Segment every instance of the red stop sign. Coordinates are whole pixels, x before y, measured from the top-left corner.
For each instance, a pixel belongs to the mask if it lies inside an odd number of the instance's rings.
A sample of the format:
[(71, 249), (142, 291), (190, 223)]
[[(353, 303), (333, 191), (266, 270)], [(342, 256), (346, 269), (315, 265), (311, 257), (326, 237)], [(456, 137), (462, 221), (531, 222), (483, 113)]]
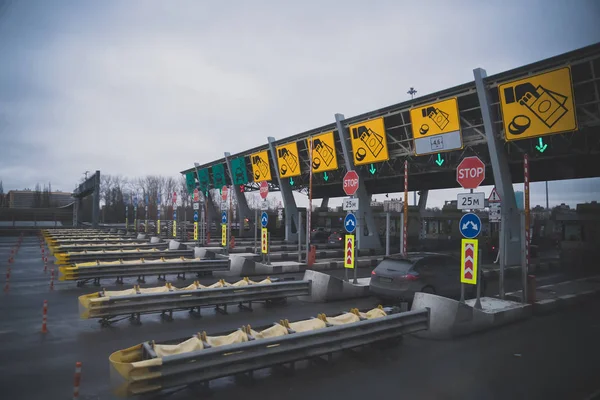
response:
[(456, 176), (457, 181), (464, 189), (476, 189), (483, 181), (485, 177), (485, 165), (477, 156), (465, 157), (457, 167)]
[(174, 205), (177, 201), (177, 193), (175, 192), (173, 192), (172, 201), (172, 202)]
[(357, 173), (353, 170), (346, 173), (343, 179), (343, 189), (347, 196), (351, 196), (355, 194), (359, 186), (359, 178)]
[(225, 201), (227, 198), (228, 190), (227, 186), (223, 186), (221, 190), (222, 201), (223, 200)]
[(194, 188), (193, 195), (193, 202), (199, 202), (199, 192), (197, 188), (195, 190)]
[(266, 199), (269, 191), (268, 183), (266, 181), (262, 181), (260, 184), (260, 196), (263, 198), (261, 199)]

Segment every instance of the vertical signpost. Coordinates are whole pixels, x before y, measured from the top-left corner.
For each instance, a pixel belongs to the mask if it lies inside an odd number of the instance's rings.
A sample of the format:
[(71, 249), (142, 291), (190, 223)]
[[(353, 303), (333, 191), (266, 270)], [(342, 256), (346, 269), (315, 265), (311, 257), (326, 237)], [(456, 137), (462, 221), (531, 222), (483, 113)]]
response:
[(124, 231), (128, 232), (128, 218), (129, 200), (127, 197), (127, 195), (125, 195), (125, 220), (126, 230)]
[(228, 253), (228, 248), (227, 244), (228, 236), (228, 227), (229, 223), (227, 201), (228, 191), (228, 187), (224, 185), (221, 189), (221, 197), (222, 227), (222, 231), (221, 244), (224, 248), (227, 255)]
[(268, 215), (266, 212), (262, 212), (261, 217), (261, 253), (263, 258), (263, 262), (265, 261), (265, 257), (268, 257), (269, 250), (268, 235), (268, 227), (267, 229), (268, 221)]
[[(478, 251), (478, 240), (474, 239), (480, 234), (482, 227), (480, 218), (475, 213), (468, 213), (463, 215), (459, 223), (459, 229), (464, 238), (461, 244), (461, 302), (464, 302), (464, 284), (473, 284), (477, 285), (477, 297), (475, 308), (481, 308), (480, 297), (480, 287), (477, 271), (477, 260), (480, 259)], [(470, 193), (458, 195), (458, 204), (459, 208), (472, 210), (484, 208), (483, 199), (483, 194), (472, 192), (485, 180), (485, 164), (476, 156), (464, 158), (459, 164), (456, 171), (456, 181), (465, 189), (470, 189)], [(469, 259), (467, 252), (471, 255)], [(470, 253), (474, 250), (474, 254)]]
[(160, 223), (161, 217), (161, 195), (160, 190), (157, 194), (157, 214), (156, 231), (157, 235), (160, 235), (161, 221)]
[(172, 198), (173, 212), (173, 221), (172, 234), (173, 238), (176, 238), (177, 228), (177, 193), (173, 192)]
[(134, 221), (134, 230), (137, 234), (138, 230), (137, 213), (138, 200), (137, 195), (134, 195), (133, 199), (133, 203)]
[[(353, 282), (357, 284), (357, 269), (355, 266), (355, 240), (354, 233), (357, 227), (357, 217), (351, 212), (358, 208), (358, 198), (357, 201), (346, 201), (346, 208), (348, 208), (349, 213), (345, 216), (344, 224), (345, 228), (348, 233), (345, 237), (345, 250), (344, 255), (345, 277), (347, 281), (349, 280), (348, 273), (348, 269), (354, 269), (354, 277)], [(355, 170), (351, 170), (346, 173), (343, 179), (343, 189), (346, 195), (354, 197), (359, 187), (359, 177)]]
[(529, 159), (527, 153), (524, 157), (524, 223), (525, 227), (524, 238), (525, 255), (522, 264), (522, 280), (523, 292), (522, 301), (524, 304), (527, 300), (527, 276), (530, 259), (530, 191), (529, 168)]
[(193, 192), (193, 209), (194, 231), (193, 229), (194, 235), (194, 239), (193, 239), (198, 245), (199, 237), (198, 235), (199, 231), (199, 221), (198, 223), (199, 217), (199, 192), (198, 188), (195, 188)]
[(407, 256), (407, 236), (408, 214), (408, 162), (409, 161), (405, 160), (404, 165), (404, 190), (403, 213), (403, 231), (402, 236), (403, 240), (402, 243), (403, 247), (402, 248), (402, 252), (405, 257)]
[(145, 233), (147, 234), (149, 231), (148, 223), (149, 221), (148, 217), (149, 217), (148, 213), (149, 207), (149, 197), (147, 193), (145, 196)]

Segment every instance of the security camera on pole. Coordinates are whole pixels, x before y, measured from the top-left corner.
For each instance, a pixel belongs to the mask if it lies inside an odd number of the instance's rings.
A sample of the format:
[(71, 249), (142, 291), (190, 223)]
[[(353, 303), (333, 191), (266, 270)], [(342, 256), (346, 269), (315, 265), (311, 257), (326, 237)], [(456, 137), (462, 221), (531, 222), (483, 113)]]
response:
[(355, 237), (354, 233), (358, 224), (356, 216), (351, 212), (358, 210), (359, 203), (359, 199), (354, 197), (359, 187), (359, 177), (355, 170), (351, 170), (346, 173), (343, 179), (343, 189), (346, 194), (352, 198), (344, 199), (343, 208), (344, 210), (349, 211), (344, 220), (344, 227), (348, 233), (345, 237), (344, 246), (344, 256), (345, 278), (347, 282), (349, 280), (348, 273), (348, 269), (354, 269), (354, 276), (353, 283), (357, 284), (357, 269), (355, 265), (356, 252), (355, 247)]

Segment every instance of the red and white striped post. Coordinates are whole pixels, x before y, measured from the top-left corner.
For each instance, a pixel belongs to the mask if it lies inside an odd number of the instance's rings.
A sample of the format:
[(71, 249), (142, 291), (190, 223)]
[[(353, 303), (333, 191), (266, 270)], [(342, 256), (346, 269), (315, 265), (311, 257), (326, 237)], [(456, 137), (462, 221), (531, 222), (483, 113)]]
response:
[(47, 315), (48, 305), (47, 300), (44, 300), (43, 307), (43, 313), (42, 328), (41, 332), (43, 333), (47, 333), (48, 332), (47, 327)]
[(6, 283), (4, 289), (5, 292), (8, 292), (10, 288), (10, 282), (11, 268), (9, 267), (7, 268), (6, 279)]
[(408, 163), (405, 159), (404, 166), (404, 193), (403, 216), (403, 247), (402, 251), (405, 257), (407, 254), (407, 236), (408, 214)]
[(82, 364), (81, 362), (76, 362), (76, 365), (74, 378), (73, 399), (74, 400), (80, 399), (79, 398), (79, 390), (81, 378), (81, 374)]
[(529, 163), (528, 154), (524, 154), (524, 202), (525, 224), (525, 249), (526, 257), (525, 256), (526, 265), (525, 267), (528, 272), (528, 268), (530, 261), (530, 191), (529, 168)]
[(51, 290), (55, 289), (54, 288), (54, 268), (52, 268), (51, 271), (50, 289)]

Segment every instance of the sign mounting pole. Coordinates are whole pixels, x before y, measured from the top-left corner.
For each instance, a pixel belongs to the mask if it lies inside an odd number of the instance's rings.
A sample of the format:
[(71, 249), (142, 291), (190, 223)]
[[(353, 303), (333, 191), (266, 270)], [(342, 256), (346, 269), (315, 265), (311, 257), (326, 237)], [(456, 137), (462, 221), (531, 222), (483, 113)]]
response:
[(404, 166), (404, 193), (403, 216), (403, 247), (402, 251), (404, 256), (407, 257), (407, 236), (408, 214), (408, 163), (405, 159)]
[(524, 234), (525, 248), (525, 255), (522, 267), (522, 303), (526, 303), (527, 299), (527, 276), (530, 259), (530, 188), (529, 159), (528, 154), (524, 154), (524, 206), (525, 230)]

